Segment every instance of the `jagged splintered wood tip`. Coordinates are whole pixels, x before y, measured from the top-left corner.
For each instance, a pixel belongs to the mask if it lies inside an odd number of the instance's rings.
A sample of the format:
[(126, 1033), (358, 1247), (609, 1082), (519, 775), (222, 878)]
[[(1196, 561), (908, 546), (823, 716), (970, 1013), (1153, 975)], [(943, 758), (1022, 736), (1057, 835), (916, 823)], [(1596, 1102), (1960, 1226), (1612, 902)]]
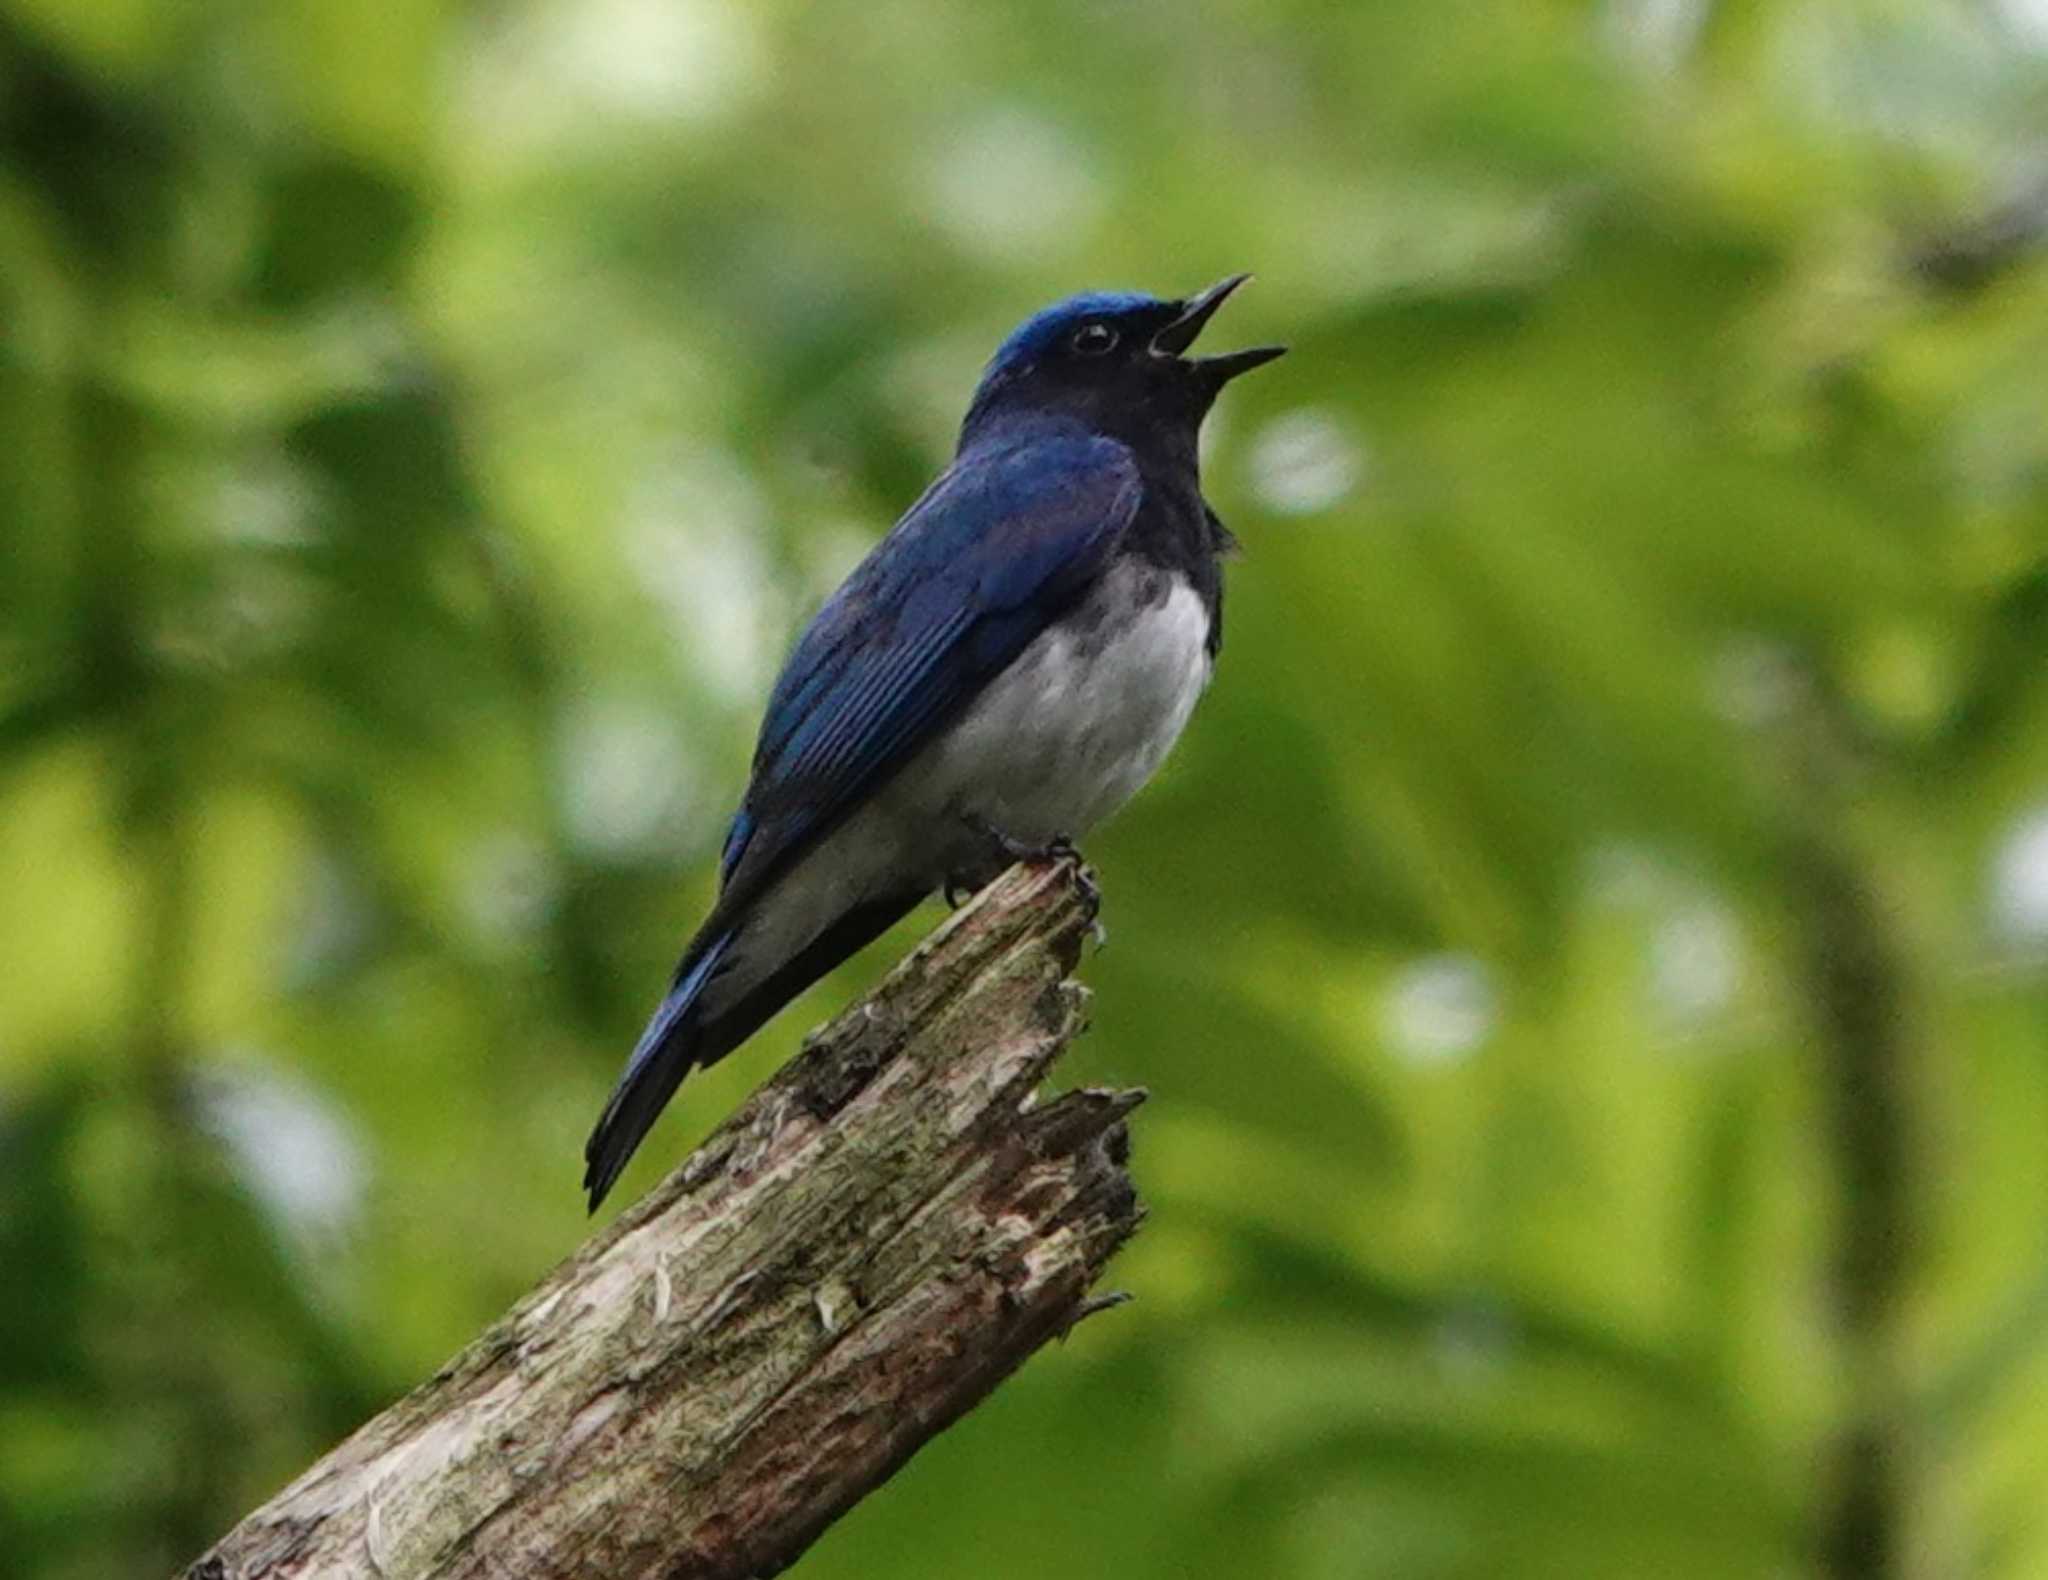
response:
[(661, 1185), (591, 1240), (437, 1376), (355, 1434), (238, 1527), (187, 1572), (195, 1580), (361, 1575), (386, 1580), (487, 1575), (741, 1578), (780, 1572), (831, 1522), (1049, 1340), (1120, 1299), (1088, 1292), (1143, 1214), (1127, 1172), (1127, 1117), (1145, 1093), (1086, 1089), (1035, 1102), (1039, 1080), (1083, 1024), (1085, 992), (1070, 978), (1095, 913), (1093, 884), (1075, 860), (1018, 864), (946, 920), (868, 997), (821, 1030)]

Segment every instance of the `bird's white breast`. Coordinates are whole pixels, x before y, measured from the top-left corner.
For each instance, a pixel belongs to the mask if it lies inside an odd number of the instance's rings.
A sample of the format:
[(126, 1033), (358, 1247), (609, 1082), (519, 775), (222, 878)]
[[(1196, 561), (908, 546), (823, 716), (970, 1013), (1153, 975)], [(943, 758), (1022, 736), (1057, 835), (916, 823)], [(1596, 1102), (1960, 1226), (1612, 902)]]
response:
[(1077, 608), (1037, 638), (990, 683), (962, 717), (918, 754), (885, 787), (792, 867), (747, 920), (744, 946), (704, 995), (714, 1012), (752, 990), (765, 973), (804, 947), (826, 926), (859, 903), (909, 888), (935, 888), (962, 873), (992, 871), (986, 838), (972, 831), (970, 815), (1025, 844), (1080, 837), (1119, 807), (1157, 770), (1186, 723), (1210, 675), (1209, 612), (1186, 579), (1134, 560), (1113, 567)]
[(904, 777), (904, 788), (928, 805), (941, 798), (953, 811), (975, 813), (1017, 840), (1033, 844), (1057, 836), (1079, 837), (1122, 805), (1155, 772), (1181, 733), (1210, 675), (1209, 614), (1199, 594), (1183, 577), (1131, 558), (1113, 567), (1076, 609), (1033, 641)]

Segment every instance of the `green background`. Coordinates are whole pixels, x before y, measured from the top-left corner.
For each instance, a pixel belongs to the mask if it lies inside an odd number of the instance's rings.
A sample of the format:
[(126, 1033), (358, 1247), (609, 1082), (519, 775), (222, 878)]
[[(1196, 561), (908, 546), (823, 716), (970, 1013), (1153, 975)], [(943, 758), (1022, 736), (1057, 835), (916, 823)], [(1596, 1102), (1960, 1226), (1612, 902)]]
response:
[[(1208, 492), (1241, 539), (1219, 677), (1162, 778), (1090, 846), (1108, 896), (1092, 1028), (1063, 1077), (1147, 1083), (1134, 1164), (1153, 1217), (1113, 1273), (1138, 1299), (1048, 1352), (823, 1539), (805, 1577), (2031, 1576), (2048, 1574), (2048, 639), (2048, 7), (2039, 0), (1423, 0), (1001, 5), (688, 0), (5, 0), (0, 5), (0, 1572), (43, 1579), (166, 1572), (455, 1349), (581, 1240), (580, 1143), (709, 888), (764, 691), (796, 625), (940, 465), (983, 357), (1016, 319), (1083, 286), (1183, 291), (1254, 268), (1212, 341), (1289, 340), (1294, 355), (1233, 389), (1210, 427)], [(690, 1085), (623, 1183), (635, 1196), (936, 915), (930, 910)]]

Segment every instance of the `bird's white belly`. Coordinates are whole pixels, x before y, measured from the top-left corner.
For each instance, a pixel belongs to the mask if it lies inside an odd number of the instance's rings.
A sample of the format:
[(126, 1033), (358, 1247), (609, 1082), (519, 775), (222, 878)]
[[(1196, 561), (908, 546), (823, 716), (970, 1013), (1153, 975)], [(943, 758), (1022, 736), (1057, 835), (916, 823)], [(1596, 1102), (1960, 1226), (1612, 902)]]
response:
[(1019, 842), (1037, 843), (1059, 836), (1078, 838), (1116, 810), (1156, 771), (1183, 730), (1210, 674), (1209, 613), (1187, 580), (1133, 559), (1113, 568), (1077, 610), (1035, 640), (992, 682), (958, 722), (910, 765), (901, 782), (903, 791), (927, 810), (976, 815)]
[(1024, 845), (1079, 837), (1117, 809), (1157, 770), (1184, 727), (1210, 675), (1208, 611), (1187, 580), (1135, 561), (1115, 567), (1071, 615), (1033, 641), (948, 730), (928, 745), (871, 799), (794, 864), (746, 920), (743, 947), (704, 994), (713, 1012), (749, 992), (762, 975), (803, 948), (825, 927), (861, 903), (908, 889), (934, 889), (959, 876), (990, 874), (1004, 864), (968, 820), (974, 817)]

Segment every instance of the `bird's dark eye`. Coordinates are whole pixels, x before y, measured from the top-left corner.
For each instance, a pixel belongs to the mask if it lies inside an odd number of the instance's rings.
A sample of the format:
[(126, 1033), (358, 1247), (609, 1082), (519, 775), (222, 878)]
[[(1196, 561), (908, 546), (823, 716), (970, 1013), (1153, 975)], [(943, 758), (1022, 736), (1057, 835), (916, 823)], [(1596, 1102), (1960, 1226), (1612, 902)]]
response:
[(1090, 322), (1080, 327), (1074, 334), (1071, 341), (1074, 351), (1085, 356), (1100, 356), (1115, 348), (1119, 338), (1116, 330), (1101, 322)]

